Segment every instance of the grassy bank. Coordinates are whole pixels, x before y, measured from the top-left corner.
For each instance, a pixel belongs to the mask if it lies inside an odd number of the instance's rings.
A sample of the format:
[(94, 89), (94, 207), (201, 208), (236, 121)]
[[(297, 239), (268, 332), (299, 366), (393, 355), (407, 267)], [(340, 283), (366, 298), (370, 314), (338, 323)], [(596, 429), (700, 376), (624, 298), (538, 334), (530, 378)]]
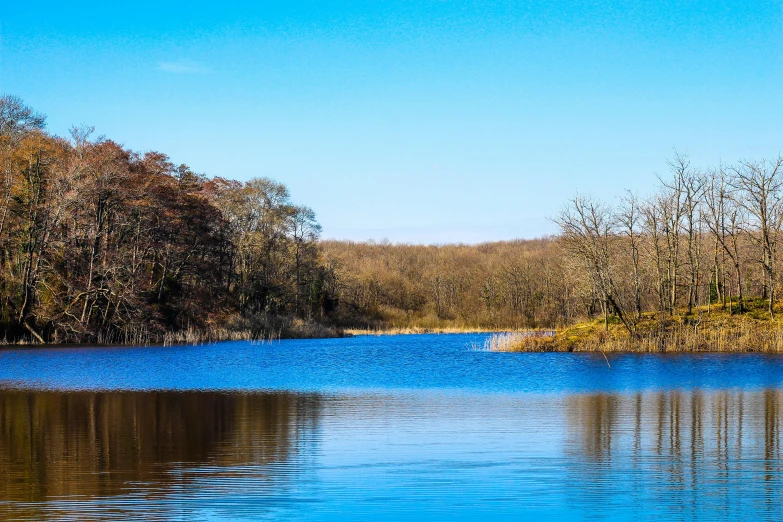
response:
[(750, 352), (783, 353), (783, 309), (776, 311), (775, 318), (770, 318), (763, 301), (748, 303), (748, 309), (743, 313), (733, 313), (714, 306), (695, 309), (691, 314), (677, 314), (661, 319), (657, 314), (646, 314), (639, 322), (634, 336), (622, 324), (612, 323), (607, 329), (602, 320), (586, 321), (559, 330), (550, 336), (532, 335), (524, 332), (497, 334), (487, 341), (483, 349), (495, 351), (534, 352), (625, 352), (648, 353), (705, 352)]

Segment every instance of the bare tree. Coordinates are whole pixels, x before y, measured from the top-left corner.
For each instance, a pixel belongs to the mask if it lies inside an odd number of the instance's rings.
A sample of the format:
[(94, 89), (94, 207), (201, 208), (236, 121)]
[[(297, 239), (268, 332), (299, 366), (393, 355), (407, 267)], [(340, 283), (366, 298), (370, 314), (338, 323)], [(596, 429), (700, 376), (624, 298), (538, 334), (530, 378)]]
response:
[(690, 162), (686, 156), (675, 151), (674, 158), (668, 162), (673, 176), (669, 181), (659, 178), (664, 193), (661, 199), (661, 208), (667, 247), (667, 270), (668, 288), (670, 293), (669, 300), (669, 313), (673, 315), (677, 302), (677, 294), (680, 272), (680, 242), (683, 226), (683, 220), (686, 208), (685, 199), (687, 191), (687, 183), (690, 176)]
[(655, 286), (658, 299), (658, 309), (663, 319), (663, 315), (668, 309), (669, 293), (667, 289), (665, 242), (664, 208), (667, 204), (664, 198), (655, 195), (641, 206), (642, 221), (644, 234), (648, 239), (646, 243), (648, 247), (647, 257), (652, 259), (655, 268), (656, 282)]
[(600, 202), (587, 197), (576, 197), (563, 209), (555, 220), (561, 230), (562, 238), (568, 249), (582, 260), (589, 275), (603, 302), (605, 318), (605, 326), (608, 330), (608, 312), (612, 310), (631, 334), (635, 334), (635, 324), (631, 317), (627, 316), (620, 300), (614, 273), (616, 269), (612, 252), (613, 244), (617, 237), (613, 215), (610, 209)]
[(0, 136), (9, 137), (16, 143), (28, 134), (37, 130), (42, 130), (45, 126), (46, 117), (42, 114), (38, 113), (24, 104), (20, 97), (10, 95), (0, 96)]
[(718, 294), (726, 308), (726, 292), (729, 291), (728, 306), (732, 311), (731, 285), (725, 285), (725, 257), (728, 256), (734, 272), (739, 311), (744, 312), (743, 285), (739, 242), (743, 224), (746, 220), (744, 207), (738, 204), (736, 190), (732, 186), (732, 182), (726, 170), (722, 167), (708, 173), (705, 188), (705, 203), (707, 210), (707, 225), (715, 240), (716, 247), (714, 255), (715, 273), (715, 283)]
[(704, 177), (697, 172), (689, 169), (681, 170), (683, 193), (683, 200), (684, 230), (687, 241), (687, 255), (689, 272), (687, 310), (688, 315), (692, 313), (694, 305), (698, 303), (698, 290), (700, 286), (701, 266), (702, 204), (704, 181)]
[[(306, 272), (312, 273), (311, 267), (307, 267), (308, 263), (313, 263), (317, 257), (317, 243), (322, 227), (316, 220), (315, 212), (311, 208), (304, 206), (292, 206), (288, 218), (288, 225), (291, 233), (296, 288), (294, 308), (298, 313), (301, 309), (306, 286), (308, 282), (305, 277)], [(305, 312), (310, 313), (311, 307)]]
[(628, 191), (622, 200), (621, 207), (618, 214), (618, 220), (622, 227), (623, 232), (627, 239), (630, 252), (632, 268), (633, 296), (634, 310), (636, 321), (640, 320), (642, 316), (640, 259), (641, 226), (640, 223), (642, 213), (640, 207), (638, 196)]
[(783, 156), (773, 161), (743, 161), (734, 170), (733, 184), (739, 192), (738, 201), (747, 212), (750, 218), (746, 230), (748, 236), (758, 247), (758, 261), (761, 265), (765, 276), (764, 288), (762, 295), (768, 299), (768, 309), (770, 317), (774, 317), (775, 284), (777, 243), (783, 222), (783, 174)]

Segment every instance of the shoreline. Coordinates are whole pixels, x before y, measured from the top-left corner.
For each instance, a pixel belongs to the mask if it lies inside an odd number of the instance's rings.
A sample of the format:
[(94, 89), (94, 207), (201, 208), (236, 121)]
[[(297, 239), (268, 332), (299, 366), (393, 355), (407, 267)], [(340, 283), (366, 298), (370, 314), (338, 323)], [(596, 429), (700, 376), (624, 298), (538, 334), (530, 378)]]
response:
[(251, 330), (232, 330), (219, 328), (202, 331), (191, 329), (166, 334), (164, 338), (149, 342), (142, 342), (36, 343), (28, 342), (0, 344), (0, 350), (49, 348), (64, 349), (192, 346), (235, 341), (261, 345), (285, 339), (325, 339), (375, 336), (481, 334), (488, 335), (483, 344), (472, 346), (475, 351), (545, 353), (549, 352), (611, 353), (763, 353), (768, 354), (783, 353), (783, 315), (771, 319), (756, 307), (750, 307), (742, 313), (732, 312), (716, 307), (694, 309), (691, 314), (680, 313), (662, 317), (658, 314), (646, 313), (639, 318), (632, 333), (615, 319), (610, 317), (606, 323), (600, 319), (589, 320), (556, 329), (532, 328), (421, 327), (357, 328), (317, 327), (285, 329), (253, 336)]
[(647, 313), (638, 318), (631, 329), (621, 324), (614, 317), (610, 323), (600, 319), (581, 322), (559, 329), (551, 336), (542, 336), (511, 332), (493, 335), (485, 344), (484, 349), (488, 351), (507, 352), (578, 352), (613, 353), (783, 353), (783, 321), (778, 314), (773, 318), (757, 307), (750, 307), (742, 313), (729, 311), (716, 307), (694, 308), (690, 314), (681, 312), (663, 316), (659, 314)]

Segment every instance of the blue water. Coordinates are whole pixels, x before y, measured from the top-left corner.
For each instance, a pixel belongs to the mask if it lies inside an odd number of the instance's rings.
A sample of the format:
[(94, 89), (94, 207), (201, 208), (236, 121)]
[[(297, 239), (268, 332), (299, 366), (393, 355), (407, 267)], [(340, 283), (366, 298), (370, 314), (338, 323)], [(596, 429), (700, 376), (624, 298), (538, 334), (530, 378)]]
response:
[(783, 357), (763, 355), (609, 355), (571, 354), (515, 354), (475, 351), (485, 341), (482, 335), (422, 335), (170, 347), (13, 349), (0, 351), (0, 519), (115, 519), (122, 517), (167, 520), (214, 519), (323, 520), (591, 520), (783, 520), (780, 427), (783, 416)]
[(429, 390), (474, 393), (576, 393), (583, 392), (688, 389), (757, 389), (783, 386), (783, 357), (757, 354), (637, 355), (608, 355), (609, 364), (601, 354), (542, 353), (530, 354), (496, 353), (474, 350), (483, 344), (486, 335), (401, 335), (397, 336), (360, 336), (343, 339), (309, 340), (286, 340), (268, 343), (229, 342), (197, 346), (126, 348), (35, 348), (0, 351), (0, 386), (66, 390), (164, 390), (285, 391), (342, 393), (372, 390), (386, 391)]

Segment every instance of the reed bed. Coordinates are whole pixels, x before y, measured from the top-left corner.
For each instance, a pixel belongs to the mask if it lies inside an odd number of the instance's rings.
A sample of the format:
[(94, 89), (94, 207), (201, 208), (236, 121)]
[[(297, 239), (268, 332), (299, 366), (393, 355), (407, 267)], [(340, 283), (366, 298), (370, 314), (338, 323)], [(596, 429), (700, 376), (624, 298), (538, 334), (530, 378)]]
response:
[[(91, 346), (146, 346), (159, 345), (168, 346), (184, 344), (206, 344), (225, 341), (247, 341), (260, 344), (291, 338), (327, 338), (342, 337), (346, 334), (342, 330), (302, 319), (285, 317), (265, 318), (236, 318), (227, 322), (226, 326), (216, 327), (208, 326), (201, 328), (190, 326), (184, 329), (161, 332), (148, 330), (144, 325), (98, 332), (96, 337), (84, 342), (74, 342), (69, 338), (62, 339), (56, 333), (47, 345), (52, 346), (66, 346), (70, 345)], [(24, 340), (10, 342), (5, 338), (1, 338), (0, 346), (22, 345), (33, 346), (40, 346), (42, 344)]]
[(512, 351), (517, 351), (516, 346), (525, 343), (529, 344), (532, 340), (541, 339), (552, 339), (557, 333), (553, 330), (527, 330), (525, 331), (516, 331), (496, 333), (484, 341), (483, 345), (479, 347), (475, 346), (473, 348), (483, 351), (501, 352)]
[[(233, 330), (225, 328), (202, 330), (191, 328), (178, 331), (168, 332), (164, 335), (163, 346), (170, 346), (182, 344), (206, 344), (223, 341), (255, 341), (259, 340), (257, 335), (254, 335), (251, 330)], [(274, 335), (270, 334), (267, 340), (272, 340)], [(279, 335), (274, 338), (280, 339)]]
[(251, 321), (245, 321), (234, 324), (226, 328), (195, 329), (191, 328), (174, 332), (170, 332), (165, 335), (163, 345), (188, 344), (201, 344), (226, 341), (249, 341), (261, 344), (283, 339), (298, 338), (328, 338), (341, 337), (346, 334), (341, 330), (322, 325), (318, 323), (306, 321), (296, 318), (259, 323)]

